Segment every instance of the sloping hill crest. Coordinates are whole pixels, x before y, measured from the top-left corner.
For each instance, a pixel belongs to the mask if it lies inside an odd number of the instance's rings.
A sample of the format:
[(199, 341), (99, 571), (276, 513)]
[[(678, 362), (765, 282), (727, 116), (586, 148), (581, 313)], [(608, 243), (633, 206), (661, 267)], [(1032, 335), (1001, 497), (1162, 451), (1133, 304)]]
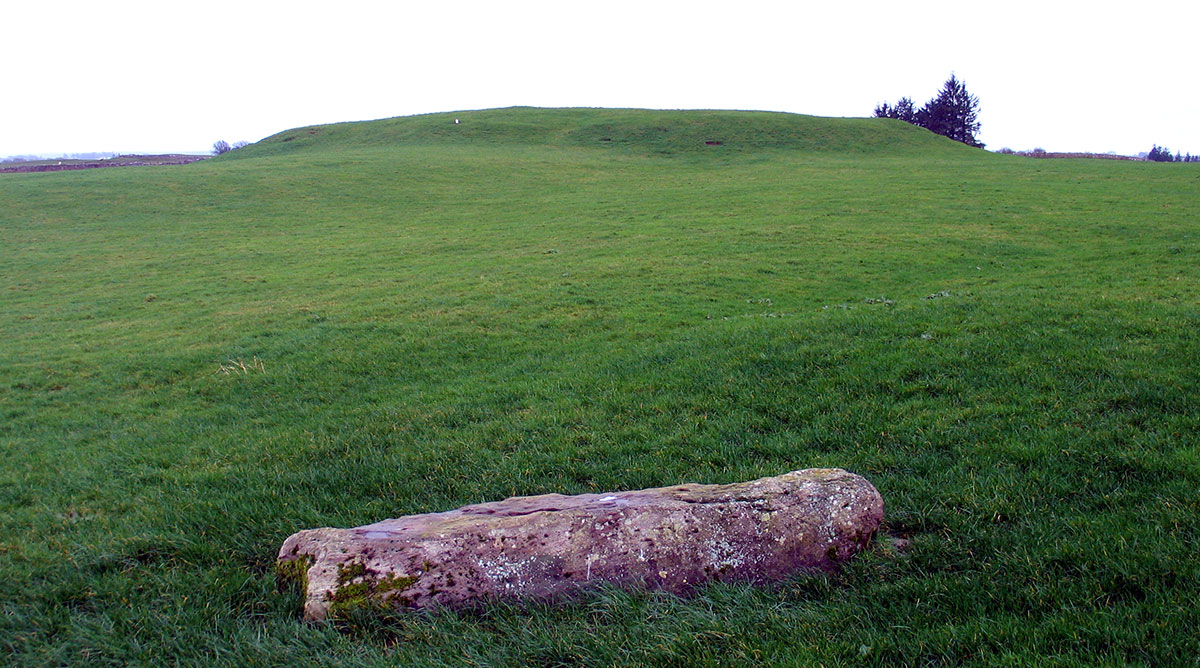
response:
[(509, 108), (440, 113), (289, 129), (228, 155), (232, 159), (351, 148), (433, 145), (508, 146), (517, 145), (594, 149), (637, 154), (662, 155), (724, 154), (778, 150), (803, 152), (900, 155), (976, 151), (970, 148), (907, 123), (892, 119), (819, 117), (778, 112), (739, 111), (610, 109), (513, 107)]

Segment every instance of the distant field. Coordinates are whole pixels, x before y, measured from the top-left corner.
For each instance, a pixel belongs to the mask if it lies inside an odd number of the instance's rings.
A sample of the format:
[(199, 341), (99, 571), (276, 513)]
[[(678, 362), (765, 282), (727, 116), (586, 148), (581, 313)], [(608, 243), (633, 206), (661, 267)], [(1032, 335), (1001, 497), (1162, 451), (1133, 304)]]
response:
[(1062, 152), (1030, 151), (1023, 151), (1014, 153), (1023, 157), (1038, 158), (1042, 159), (1051, 158), (1077, 158), (1138, 161), (1143, 159), (1138, 157), (1112, 154), (1104, 154), (1084, 152)]
[(164, 155), (122, 155), (105, 159), (58, 159), (0, 162), (0, 173), (19, 173), (65, 171), (111, 167), (144, 166), (157, 166), (187, 164), (206, 159), (210, 156), (185, 154), (166, 154)]
[[(0, 647), (11, 665), (637, 666), (838, 665), (1194, 665), (1200, 653), (1200, 438), (1200, 166), (1082, 159), (1037, 161), (973, 150), (898, 121), (753, 113), (506, 109), (295, 129), (218, 158), (174, 168), (4, 175), (0, 180), (0, 529)], [(885, 536), (837, 575), (798, 578), (770, 588), (713, 584), (690, 599), (609, 589), (561, 606), (498, 604), (467, 613), (355, 615), (318, 627), (299, 622), (299, 594), (277, 588), (272, 567), (280, 542), (300, 528), (353, 525), (521, 494), (590, 492), (694, 482), (732, 482), (814, 466), (840, 466), (869, 477), (886, 500)], [(912, 540), (903, 555), (888, 548), (891, 536)]]

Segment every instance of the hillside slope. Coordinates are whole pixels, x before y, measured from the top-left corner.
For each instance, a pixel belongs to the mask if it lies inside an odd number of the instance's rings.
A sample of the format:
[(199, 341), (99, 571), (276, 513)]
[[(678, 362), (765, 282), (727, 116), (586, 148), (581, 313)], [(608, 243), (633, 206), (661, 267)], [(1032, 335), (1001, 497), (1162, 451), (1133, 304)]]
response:
[[(1037, 161), (968, 149), (898, 122), (748, 113), (504, 109), (350, 124), (291, 131), (222, 157), (178, 167), (3, 175), (0, 182), (0, 574), (0, 650), (7, 666), (532, 666), (1193, 665), (1200, 646), (1200, 522), (1200, 173), (1195, 164), (1071, 160)], [(694, 482), (727, 484), (809, 467), (841, 467), (866, 476), (885, 497), (885, 526), (876, 546), (831, 574), (760, 587), (728, 582), (698, 589), (692, 598), (606, 590), (556, 605), (490, 605), (462, 615), (353, 612), (329, 625), (303, 624), (299, 594), (278, 588), (273, 561), (286, 536), (307, 527), (345, 527), (519, 495), (605, 492)]]
[(592, 148), (637, 154), (676, 155), (721, 155), (751, 151), (776, 150), (804, 152), (897, 155), (982, 153), (923, 129), (894, 119), (828, 118), (773, 112), (735, 111), (672, 111), (625, 109), (547, 109), (518, 107), (499, 109), (453, 112), (288, 129), (229, 155), (231, 159), (306, 152), (409, 145), (552, 146), (567, 148)]

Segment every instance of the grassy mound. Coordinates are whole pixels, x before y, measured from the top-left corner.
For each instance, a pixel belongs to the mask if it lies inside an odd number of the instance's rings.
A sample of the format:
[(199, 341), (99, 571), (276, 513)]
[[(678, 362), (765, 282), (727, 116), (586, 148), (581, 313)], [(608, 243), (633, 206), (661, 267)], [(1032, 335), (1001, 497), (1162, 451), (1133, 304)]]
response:
[(316, 126), (287, 130), (232, 154), (228, 157), (257, 157), (295, 152), (342, 151), (351, 148), (382, 148), (408, 146), (529, 146), (541, 148), (597, 148), (619, 153), (714, 157), (772, 150), (803, 152), (896, 155), (963, 153), (968, 148), (909, 124), (888, 119), (826, 118), (771, 112), (508, 108), (433, 114), (373, 121)]
[[(0, 646), (10, 665), (835, 665), (852, 664), (1182, 665), (1200, 654), (1194, 593), (1200, 586), (1200, 411), (1200, 183), (1194, 166), (1106, 161), (1035, 161), (965, 149), (899, 123), (762, 114), (511, 109), (403, 119), (290, 131), (225, 157), (179, 167), (4, 175), (0, 192), (0, 579)], [(521, 494), (584, 492), (744, 480), (810, 466), (840, 466), (869, 477), (886, 498), (886, 536), (836, 576), (799, 578), (769, 589), (718, 583), (687, 599), (612, 590), (560, 606), (489, 606), (474, 613), (356, 617), (316, 628), (300, 624), (296, 593), (277, 590), (273, 557), (284, 538), (301, 527), (348, 526)]]

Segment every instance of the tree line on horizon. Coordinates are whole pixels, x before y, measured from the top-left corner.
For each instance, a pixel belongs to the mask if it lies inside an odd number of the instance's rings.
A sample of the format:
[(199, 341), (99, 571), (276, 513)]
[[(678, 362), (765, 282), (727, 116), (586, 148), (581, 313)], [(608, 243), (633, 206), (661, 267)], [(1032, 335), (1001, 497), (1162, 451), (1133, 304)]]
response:
[(974, 147), (983, 148), (984, 144), (975, 138), (981, 126), (978, 120), (979, 100), (967, 91), (964, 83), (952, 73), (939, 93), (918, 110), (910, 98), (903, 97), (893, 105), (883, 102), (874, 109), (874, 116), (880, 118), (895, 118), (929, 130), (935, 133)]
[(1193, 156), (1189, 153), (1185, 155), (1181, 155), (1178, 151), (1173, 156), (1168, 148), (1158, 146), (1156, 143), (1151, 150), (1146, 156), (1147, 161), (1164, 162), (1172, 162), (1187, 163), (1200, 162), (1200, 156)]
[[(981, 126), (978, 121), (979, 99), (968, 92), (964, 83), (952, 73), (938, 94), (918, 109), (910, 97), (903, 97), (894, 104), (883, 102), (874, 108), (874, 117), (899, 119), (929, 130), (935, 133), (974, 147), (983, 148), (984, 144), (975, 138)], [(1182, 155), (1178, 152), (1173, 154), (1166, 148), (1155, 145), (1145, 157), (1147, 161), (1189, 163), (1200, 162), (1200, 156)], [(1010, 149), (1001, 149), (1000, 153), (1016, 153)], [(1034, 149), (1033, 153), (1045, 153), (1043, 149)]]

